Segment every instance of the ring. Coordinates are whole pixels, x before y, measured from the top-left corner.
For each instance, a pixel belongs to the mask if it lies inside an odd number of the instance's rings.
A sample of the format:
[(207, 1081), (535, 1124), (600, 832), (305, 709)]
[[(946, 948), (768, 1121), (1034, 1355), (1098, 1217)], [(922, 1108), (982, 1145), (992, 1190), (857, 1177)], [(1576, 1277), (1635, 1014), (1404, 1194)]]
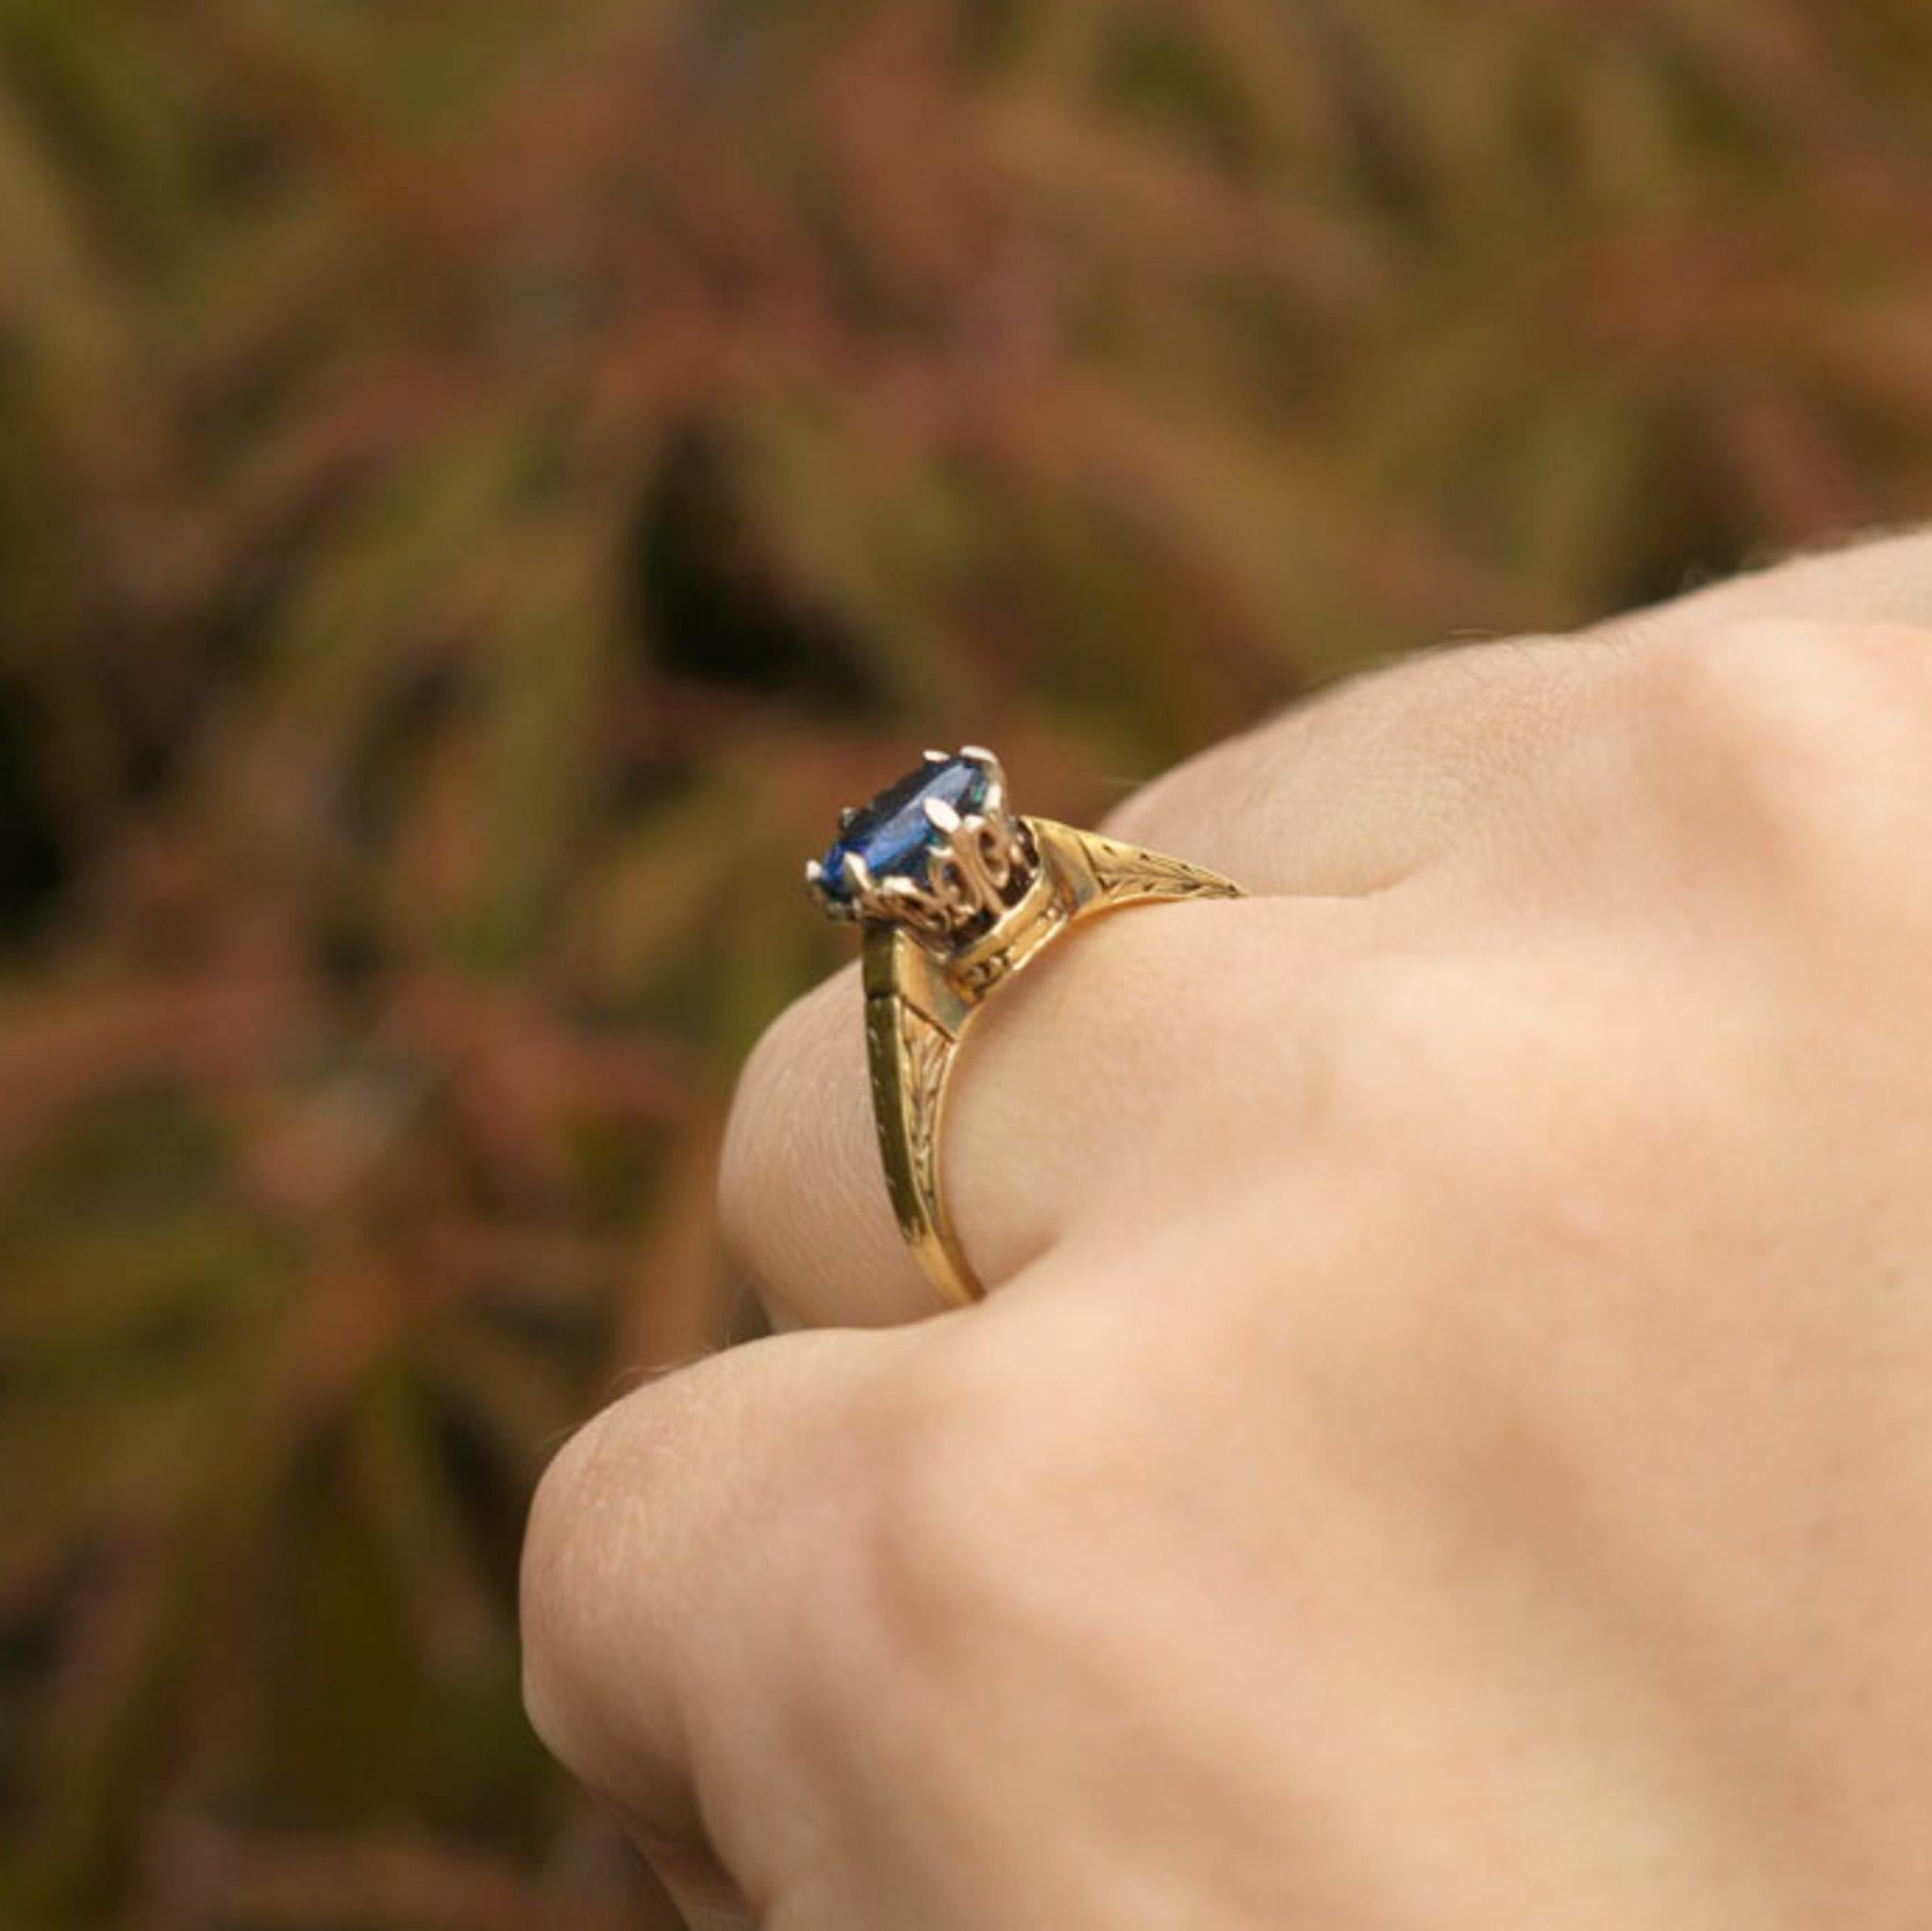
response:
[(1019, 816), (1008, 809), (1003, 769), (992, 753), (973, 745), (955, 755), (928, 751), (924, 764), (841, 820), (840, 836), (805, 871), (808, 889), (827, 917), (862, 925), (866, 1029), (875, 1126), (891, 1198), (903, 1238), (944, 1299), (958, 1306), (984, 1294), (946, 1211), (940, 1181), (941, 1127), (948, 1080), (970, 1020), (991, 995), (1084, 919), (1133, 904), (1245, 895), (1232, 881), (1185, 861), (1043, 819)]

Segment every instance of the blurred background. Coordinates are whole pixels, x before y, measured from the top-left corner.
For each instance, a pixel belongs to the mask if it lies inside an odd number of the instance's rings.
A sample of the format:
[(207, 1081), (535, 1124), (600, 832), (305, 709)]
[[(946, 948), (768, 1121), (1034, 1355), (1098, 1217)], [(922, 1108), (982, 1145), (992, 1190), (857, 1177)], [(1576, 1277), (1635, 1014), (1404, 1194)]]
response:
[(595, 1928), (669, 1923), (611, 1830), (547, 1766), (518, 1709), (513, 1577), (523, 1507), (550, 1446), (637, 1375), (751, 1328), (714, 1252), (710, 1170), (735, 1064), (785, 999), (845, 955), (796, 878), (831, 820), (930, 742), (993, 741), (1034, 807), (1089, 819), (1130, 782), (1324, 678), (1448, 637), (1574, 623), (1782, 549), (1932, 509), (1932, 10), (1920, 0), (0, 0), (0, 1926)]

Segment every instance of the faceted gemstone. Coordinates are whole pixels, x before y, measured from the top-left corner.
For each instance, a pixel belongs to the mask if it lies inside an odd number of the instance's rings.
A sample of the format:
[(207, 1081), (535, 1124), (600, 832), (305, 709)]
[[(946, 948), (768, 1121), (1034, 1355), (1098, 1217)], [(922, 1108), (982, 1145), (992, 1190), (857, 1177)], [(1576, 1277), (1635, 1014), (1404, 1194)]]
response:
[(941, 839), (923, 812), (925, 801), (937, 798), (963, 817), (984, 809), (991, 776), (984, 765), (956, 756), (941, 762), (924, 764), (897, 780), (857, 813), (826, 851), (822, 861), (824, 889), (829, 897), (841, 902), (849, 900), (842, 874), (845, 855), (857, 854), (876, 880), (901, 876), (922, 885), (926, 881), (928, 857)]

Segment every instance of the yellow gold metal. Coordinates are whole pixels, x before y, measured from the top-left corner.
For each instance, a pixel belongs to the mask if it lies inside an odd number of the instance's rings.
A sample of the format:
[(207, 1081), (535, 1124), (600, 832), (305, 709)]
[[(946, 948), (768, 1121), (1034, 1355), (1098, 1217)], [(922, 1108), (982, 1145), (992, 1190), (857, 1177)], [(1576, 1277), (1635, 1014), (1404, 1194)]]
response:
[(869, 923), (862, 950), (866, 1024), (874, 1116), (889, 1190), (903, 1237), (946, 1301), (962, 1306), (983, 1295), (945, 1208), (941, 1179), (941, 1134), (949, 1076), (972, 1016), (991, 994), (1086, 917), (1139, 903), (1244, 896), (1232, 881), (1180, 860), (1047, 820), (1020, 818), (1037, 869), (1022, 893), (980, 934), (950, 952), (929, 950), (908, 924)]

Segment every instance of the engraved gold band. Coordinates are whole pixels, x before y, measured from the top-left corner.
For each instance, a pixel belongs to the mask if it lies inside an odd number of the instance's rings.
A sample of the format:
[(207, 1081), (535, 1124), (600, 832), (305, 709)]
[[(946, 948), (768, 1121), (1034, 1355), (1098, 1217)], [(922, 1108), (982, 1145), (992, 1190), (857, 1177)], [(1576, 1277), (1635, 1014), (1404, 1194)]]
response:
[(996, 989), (1037, 958), (1081, 920), (1118, 907), (1162, 901), (1241, 896), (1241, 888), (1199, 867), (1043, 819), (1023, 819), (1039, 867), (1022, 896), (983, 933), (951, 954), (936, 955), (905, 926), (874, 924), (866, 932), (863, 965), (867, 1036), (875, 1122), (888, 1186), (902, 1235), (942, 1297), (958, 1306), (983, 1294), (946, 1209), (941, 1180), (941, 1131), (948, 1079), (971, 1018)]

